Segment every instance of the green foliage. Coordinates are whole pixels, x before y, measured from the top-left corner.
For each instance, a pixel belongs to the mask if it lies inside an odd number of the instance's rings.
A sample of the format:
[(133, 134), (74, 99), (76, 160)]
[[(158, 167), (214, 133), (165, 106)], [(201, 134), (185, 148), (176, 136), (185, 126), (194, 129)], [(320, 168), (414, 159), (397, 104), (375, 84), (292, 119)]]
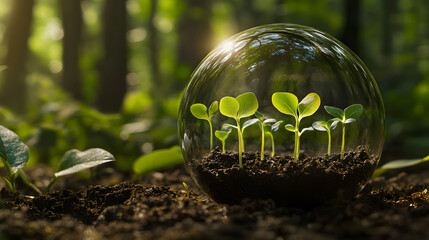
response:
[(217, 130), (215, 131), (215, 135), (222, 143), (222, 153), (225, 153), (225, 142), (229, 135), (231, 131), (231, 129), (227, 129), (229, 130)]
[(48, 192), (52, 185), (53, 185), (57, 178), (63, 176), (71, 174), (94, 167), (108, 162), (115, 161), (115, 159), (113, 155), (105, 150), (98, 148), (93, 148), (82, 152), (78, 150), (74, 149), (67, 151), (63, 156), (60, 162), (60, 164), (54, 178), (50, 183), (47, 188)]
[(160, 149), (144, 155), (137, 159), (134, 163), (133, 168), (134, 172), (138, 175), (142, 175), (151, 172), (156, 171), (163, 168), (180, 164), (184, 162), (180, 147), (178, 146), (174, 146), (168, 149)]
[(29, 150), (27, 146), (22, 142), (16, 134), (3, 126), (0, 126), (0, 156), (3, 165), (6, 169), (7, 176), (2, 176), (3, 180), (4, 180), (11, 191), (15, 191), (15, 181), (17, 172), (26, 165), (29, 157)]
[(330, 155), (331, 151), (331, 130), (335, 129), (337, 125), (338, 121), (337, 119), (331, 119), (327, 121), (317, 121), (312, 124), (312, 126), (315, 130), (328, 132), (327, 133), (328, 135), (328, 155)]
[(312, 127), (305, 128), (300, 131), (299, 128), (300, 123), (303, 118), (313, 115), (318, 109), (320, 105), (320, 98), (318, 94), (314, 93), (310, 93), (305, 97), (298, 103), (298, 98), (294, 94), (286, 92), (277, 92), (272, 95), (272, 102), (275, 108), (281, 112), (288, 115), (292, 115), (295, 119), (295, 127), (291, 124), (287, 124), (285, 127), (286, 130), (296, 133), (295, 134), (294, 161), (297, 161), (299, 157), (300, 137), (305, 131), (313, 130)]
[(219, 106), (218, 101), (214, 101), (210, 106), (208, 110), (207, 108), (204, 104), (198, 103), (191, 105), (190, 110), (191, 112), (196, 118), (208, 121), (210, 129), (210, 150), (214, 149), (213, 148), (213, 128), (211, 120), (212, 116), (218, 112)]
[(248, 92), (240, 95), (235, 98), (227, 96), (221, 99), (219, 109), (221, 114), (228, 117), (233, 118), (236, 122), (239, 144), (239, 166), (242, 167), (242, 153), (244, 148), (244, 144), (242, 132), (243, 130), (240, 121), (242, 118), (251, 116), (256, 112), (259, 106), (256, 96), (252, 92)]
[(396, 160), (389, 162), (378, 168), (377, 168), (373, 174), (372, 178), (375, 178), (383, 174), (389, 170), (393, 169), (397, 169), (404, 168), (416, 165), (424, 162), (429, 161), (429, 155), (425, 157), (420, 159), (412, 159)]
[(344, 109), (344, 111), (338, 108), (330, 106), (324, 106), (325, 109), (327, 113), (335, 117), (335, 118), (332, 120), (337, 121), (342, 123), (342, 136), (341, 155), (341, 159), (344, 159), (345, 137), (345, 125), (349, 123), (355, 122), (357, 118), (359, 118), (363, 112), (363, 106), (360, 104), (353, 104)]

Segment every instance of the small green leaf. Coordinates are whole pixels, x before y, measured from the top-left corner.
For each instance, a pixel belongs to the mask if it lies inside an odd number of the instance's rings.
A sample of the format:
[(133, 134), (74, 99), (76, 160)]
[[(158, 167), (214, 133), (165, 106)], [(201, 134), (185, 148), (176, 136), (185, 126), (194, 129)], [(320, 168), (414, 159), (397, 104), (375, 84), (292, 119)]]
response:
[(286, 126), (285, 124), (285, 128), (287, 131), (294, 132), (295, 132), (295, 126), (291, 125), (292, 124), (287, 124)]
[(241, 118), (248, 117), (254, 114), (257, 110), (259, 106), (258, 103), (257, 99), (254, 93), (250, 92), (248, 92), (237, 96), (236, 100), (238, 101), (239, 105), (239, 109), (237, 114), (238, 118)]
[(3, 70), (7, 69), (7, 66), (5, 65), (1, 65), (0, 68), (0, 72), (5, 71)]
[(308, 128), (303, 128), (301, 132), (300, 133), (301, 136), (304, 132), (308, 131), (312, 131), (315, 129), (312, 127), (306, 127)]
[(336, 128), (338, 124), (339, 120), (336, 118), (332, 119), (331, 119), (327, 121), (327, 124), (329, 128), (330, 129), (332, 130)]
[(255, 116), (261, 121), (263, 121), (264, 116), (263, 115), (263, 114), (257, 111), (256, 113), (255, 111)]
[(274, 132), (278, 130), (280, 126), (283, 122), (284, 121), (279, 121), (277, 122), (271, 126), (271, 130)]
[(105, 163), (110, 162), (115, 160), (114, 156), (110, 153), (102, 149), (98, 148), (93, 148), (82, 152), (75, 149), (67, 151), (63, 156), (60, 162), (60, 165), (56, 174), (55, 172), (55, 177), (58, 177), (71, 174)]
[(237, 118), (237, 114), (240, 106), (238, 101), (235, 98), (227, 96), (228, 97), (224, 97), (220, 100), (220, 104), (219, 109), (221, 114), (235, 119)]
[(155, 171), (171, 166), (184, 163), (184, 162), (180, 147), (178, 146), (174, 146), (168, 149), (160, 149), (144, 155), (140, 157), (134, 162), (133, 169), (136, 174), (140, 175)]
[(263, 122), (266, 124), (268, 124), (275, 123), (277, 120), (273, 118), (267, 118), (269, 119), (265, 119)]
[(256, 118), (255, 119), (251, 119), (246, 121), (247, 122), (244, 122), (242, 129), (244, 132), (244, 129), (250, 126), (260, 122), (260, 120)]
[(315, 93), (311, 93), (304, 97), (298, 105), (299, 117), (301, 119), (305, 117), (313, 115), (318, 109), (320, 105), (321, 101), (319, 95)]
[(219, 108), (219, 104), (218, 101), (215, 101), (210, 105), (209, 110), (209, 116), (211, 116), (215, 114), (215, 112), (216, 114)]
[(207, 108), (204, 104), (198, 103), (191, 105), (190, 110), (191, 112), (196, 118), (201, 119), (208, 120), (209, 118), (208, 114), (207, 113)]
[(387, 171), (391, 169), (396, 169), (408, 167), (416, 165), (424, 162), (429, 161), (429, 155), (425, 157), (420, 159), (412, 159), (396, 160), (389, 162), (378, 168), (377, 168), (373, 174), (372, 178), (378, 177)]
[(338, 108), (330, 106), (324, 106), (325, 109), (327, 113), (337, 118), (341, 121), (343, 120), (344, 116), (344, 111)]
[(345, 120), (347, 121), (343, 122), (346, 124), (351, 123), (356, 121), (357, 120), (353, 118), (349, 118)]
[(215, 132), (215, 136), (220, 140), (223, 141), (227, 139), (229, 134), (229, 132), (227, 131), (216, 130)]
[(4, 166), (10, 166), (10, 170), (15, 173), (21, 168), (25, 166), (28, 160), (29, 156), (29, 152), (28, 148), (19, 138), (15, 133), (4, 127), (0, 125), (0, 139), (1, 137), (0, 146), (0, 156), (3, 160)]
[(221, 129), (231, 130), (232, 129), (237, 129), (237, 126), (230, 124), (227, 123), (223, 124)]
[(312, 126), (315, 129), (319, 131), (327, 131), (328, 127), (328, 123), (325, 121), (317, 121), (313, 123)]
[(289, 115), (291, 115), (297, 118), (298, 99), (294, 94), (286, 92), (277, 92), (272, 95), (272, 102), (275, 108), (282, 113)]
[(345, 117), (347, 119), (351, 118), (356, 119), (360, 117), (363, 112), (363, 106), (360, 104), (349, 105), (344, 111)]

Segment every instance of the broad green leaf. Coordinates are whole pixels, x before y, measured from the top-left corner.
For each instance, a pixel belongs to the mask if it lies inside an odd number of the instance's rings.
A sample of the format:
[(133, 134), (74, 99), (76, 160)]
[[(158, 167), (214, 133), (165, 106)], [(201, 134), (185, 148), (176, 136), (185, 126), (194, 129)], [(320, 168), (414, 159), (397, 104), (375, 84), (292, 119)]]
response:
[(219, 104), (218, 101), (215, 101), (210, 105), (209, 110), (209, 117), (213, 115), (217, 112), (219, 108)]
[(255, 111), (255, 116), (261, 121), (263, 121), (264, 116), (263, 115), (263, 114), (257, 111), (256, 113)]
[(29, 152), (28, 148), (19, 138), (15, 133), (4, 127), (0, 125), (0, 137), (2, 141), (0, 143), (0, 157), (9, 164), (12, 173), (16, 173), (19, 169), (25, 166), (28, 160), (29, 156)]
[(301, 119), (305, 117), (313, 115), (318, 109), (320, 105), (321, 101), (319, 95), (315, 93), (311, 93), (304, 97), (298, 105), (299, 118)]
[(220, 104), (219, 109), (221, 114), (235, 119), (237, 118), (237, 114), (240, 106), (238, 101), (235, 98), (227, 96), (228, 97), (224, 97), (220, 100)]
[(360, 104), (349, 105), (344, 111), (345, 117), (347, 119), (352, 118), (356, 119), (360, 117), (363, 112), (363, 106)]
[(93, 148), (82, 152), (75, 149), (67, 151), (63, 156), (60, 162), (57, 174), (56, 172), (54, 177), (58, 177), (71, 174), (105, 163), (110, 162), (115, 160), (114, 156), (110, 153), (102, 149), (98, 148)]
[(196, 118), (201, 119), (208, 120), (209, 118), (208, 114), (207, 113), (207, 108), (204, 104), (198, 103), (191, 105), (190, 110), (191, 112)]
[(250, 126), (260, 122), (260, 120), (256, 118), (255, 119), (251, 119), (246, 121), (247, 122), (244, 122), (242, 129), (244, 132), (244, 129)]
[(178, 146), (174, 146), (168, 149), (160, 149), (144, 155), (140, 157), (134, 162), (133, 169), (136, 174), (140, 175), (159, 170), (168, 167), (175, 165), (181, 164), (184, 162), (180, 147)]
[(330, 106), (324, 106), (325, 109), (327, 113), (328, 113), (333, 116), (337, 118), (341, 121), (343, 121), (344, 115), (344, 111), (338, 108)]
[(295, 126), (291, 125), (292, 124), (287, 124), (286, 126), (285, 124), (285, 128), (287, 131), (294, 132), (295, 132)]
[(373, 178), (377, 177), (381, 175), (385, 172), (391, 169), (396, 169), (408, 167), (416, 165), (424, 162), (429, 161), (429, 155), (421, 159), (415, 159), (395, 160), (387, 163), (380, 167), (376, 169), (372, 177)]
[(272, 95), (272, 102), (275, 108), (282, 113), (290, 115), (297, 117), (298, 99), (294, 94), (286, 92), (277, 92)]
[(258, 103), (257, 99), (254, 93), (250, 92), (248, 92), (238, 96), (236, 99), (237, 100), (239, 104), (239, 108), (237, 116), (240, 118), (248, 117), (254, 114), (257, 110), (259, 106)]
[(220, 140), (222, 141), (226, 140), (229, 134), (229, 132), (227, 131), (216, 130), (215, 132), (215, 136)]
[(327, 131), (328, 127), (328, 123), (325, 121), (317, 121), (313, 123), (312, 126), (315, 129), (319, 131)]

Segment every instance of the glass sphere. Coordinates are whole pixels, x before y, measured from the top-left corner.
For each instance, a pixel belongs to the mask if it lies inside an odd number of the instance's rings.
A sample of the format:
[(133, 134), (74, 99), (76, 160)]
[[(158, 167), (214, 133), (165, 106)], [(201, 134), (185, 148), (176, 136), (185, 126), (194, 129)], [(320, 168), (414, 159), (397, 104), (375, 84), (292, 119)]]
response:
[(380, 92), (372, 75), (360, 59), (348, 48), (330, 35), (312, 28), (293, 24), (270, 24), (249, 29), (235, 35), (217, 46), (196, 68), (185, 91), (180, 105), (178, 126), (180, 143), (187, 170), (200, 188), (216, 201), (222, 203), (238, 203), (245, 198), (270, 198), (280, 205), (310, 205), (336, 199), (351, 199), (364, 187), (372, 175), (379, 161), (384, 140), (384, 108)]

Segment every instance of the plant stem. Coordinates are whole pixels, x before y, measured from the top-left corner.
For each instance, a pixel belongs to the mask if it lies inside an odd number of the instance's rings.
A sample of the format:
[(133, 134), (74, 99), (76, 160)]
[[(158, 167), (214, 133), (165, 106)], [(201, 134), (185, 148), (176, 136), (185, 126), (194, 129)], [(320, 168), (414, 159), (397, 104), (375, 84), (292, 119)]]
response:
[(270, 134), (272, 146), (272, 151), (271, 156), (274, 157), (275, 155), (275, 148), (273, 134), (270, 133), (269, 136)]
[(210, 129), (210, 151), (213, 150), (213, 129), (212, 124), (210, 120), (210, 118), (208, 121)]
[(264, 127), (264, 123), (262, 123), (261, 130), (262, 128), (261, 132), (262, 131), (261, 148), (261, 160), (264, 160), (264, 148), (265, 143), (264, 139), (265, 141), (264, 133), (265, 135)]
[(299, 137), (300, 139), (299, 128), (299, 119), (297, 118), (296, 117), (295, 134), (295, 139), (294, 156), (294, 162), (298, 162), (297, 161), (299, 157), (299, 152), (300, 142)]
[(222, 140), (222, 153), (225, 153), (225, 140)]
[(328, 136), (328, 155), (332, 154), (331, 153), (331, 134), (329, 129), (327, 130)]
[(343, 160), (344, 158), (344, 154), (345, 138), (345, 125), (343, 122), (342, 127), (342, 139), (341, 154), (341, 158), (339, 159)]
[(241, 168), (243, 167), (242, 163), (242, 159), (243, 143), (243, 138), (241, 130), (241, 125), (240, 127), (239, 119), (236, 119), (237, 124), (237, 128), (239, 143), (239, 167)]

